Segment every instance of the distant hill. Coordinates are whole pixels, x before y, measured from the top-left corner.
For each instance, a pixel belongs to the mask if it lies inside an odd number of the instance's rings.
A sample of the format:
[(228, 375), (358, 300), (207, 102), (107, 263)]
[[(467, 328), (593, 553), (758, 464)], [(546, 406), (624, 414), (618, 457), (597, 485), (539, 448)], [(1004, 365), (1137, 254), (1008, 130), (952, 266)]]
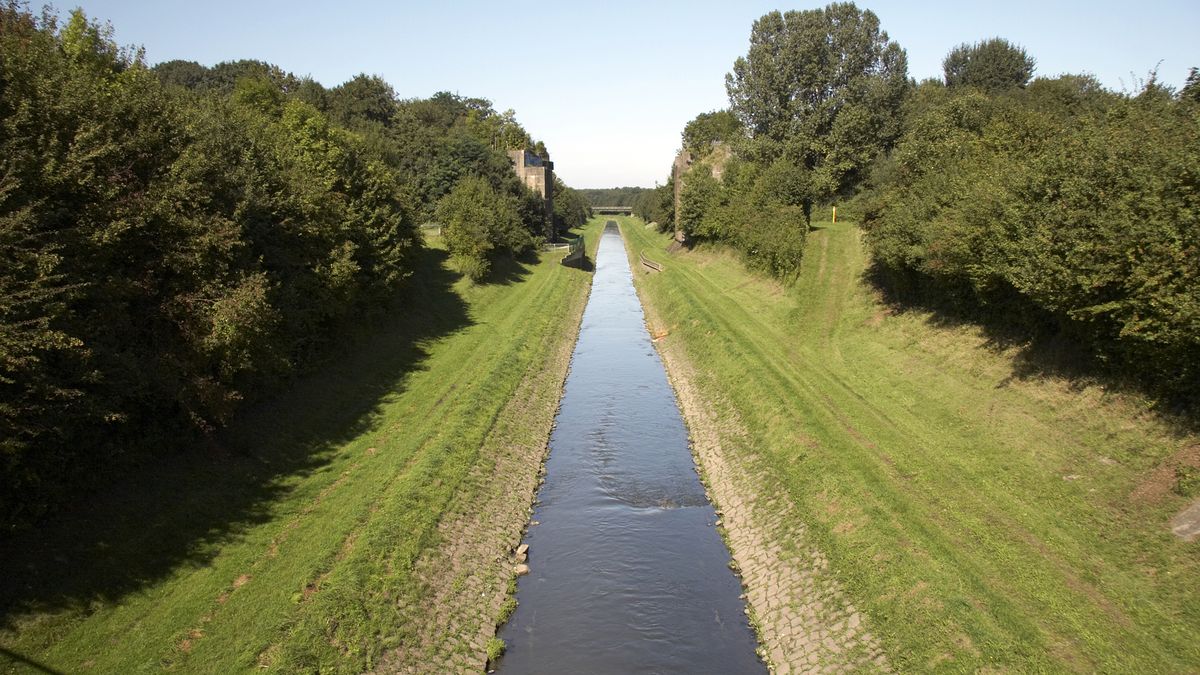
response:
[(631, 187), (576, 189), (591, 206), (632, 206), (639, 195), (651, 188)]

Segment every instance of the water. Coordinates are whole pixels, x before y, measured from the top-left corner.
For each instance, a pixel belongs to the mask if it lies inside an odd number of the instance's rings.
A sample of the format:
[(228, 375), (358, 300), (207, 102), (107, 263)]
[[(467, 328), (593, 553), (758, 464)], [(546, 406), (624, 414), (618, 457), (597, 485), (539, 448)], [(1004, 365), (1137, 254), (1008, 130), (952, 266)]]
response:
[(766, 673), (755, 653), (755, 639), (744, 614), (739, 583), (728, 567), (730, 557), (714, 526), (716, 517), (695, 472), (684, 426), (664, 370), (648, 335), (618, 228), (610, 221), (601, 238), (594, 280), (551, 443), (546, 476), (528, 535), (530, 574), (519, 579), (518, 608), (500, 634), (509, 647), (498, 668), (504, 673)]

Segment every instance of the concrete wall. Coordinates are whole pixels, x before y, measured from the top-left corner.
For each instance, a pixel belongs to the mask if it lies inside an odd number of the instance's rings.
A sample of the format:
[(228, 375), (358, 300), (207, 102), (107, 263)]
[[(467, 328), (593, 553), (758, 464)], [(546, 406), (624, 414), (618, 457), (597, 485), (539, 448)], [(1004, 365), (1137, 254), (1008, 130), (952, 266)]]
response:
[(549, 240), (553, 240), (555, 236), (554, 228), (553, 195), (554, 186), (553, 173), (553, 162), (542, 158), (527, 150), (509, 150), (508, 154), (517, 175), (527, 187), (536, 192), (543, 197), (547, 224), (545, 235)]

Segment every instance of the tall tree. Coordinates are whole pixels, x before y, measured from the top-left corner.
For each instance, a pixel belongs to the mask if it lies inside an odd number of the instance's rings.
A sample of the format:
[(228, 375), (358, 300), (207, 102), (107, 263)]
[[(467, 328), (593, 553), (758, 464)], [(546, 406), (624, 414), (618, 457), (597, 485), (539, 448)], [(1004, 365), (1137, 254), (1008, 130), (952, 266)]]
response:
[(364, 124), (390, 125), (396, 112), (396, 95), (392, 87), (379, 76), (369, 76), (360, 73), (350, 80), (328, 91), (328, 99), (331, 115), (334, 119), (351, 128), (356, 128)]
[(1031, 80), (1035, 67), (1035, 60), (1027, 54), (1024, 48), (997, 37), (972, 44), (962, 44), (952, 49), (943, 62), (946, 83), (948, 87), (973, 86), (990, 93), (1016, 88), (1024, 88)]
[(753, 24), (748, 55), (738, 58), (725, 80), (732, 110), (751, 136), (751, 153), (766, 164), (781, 156), (812, 175), (800, 204), (808, 216), (815, 201), (826, 199), (854, 183), (878, 153), (891, 145), (899, 134), (899, 112), (908, 86), (906, 54), (880, 27), (878, 17), (869, 10), (860, 10), (852, 3), (833, 3), (823, 9), (767, 13)]

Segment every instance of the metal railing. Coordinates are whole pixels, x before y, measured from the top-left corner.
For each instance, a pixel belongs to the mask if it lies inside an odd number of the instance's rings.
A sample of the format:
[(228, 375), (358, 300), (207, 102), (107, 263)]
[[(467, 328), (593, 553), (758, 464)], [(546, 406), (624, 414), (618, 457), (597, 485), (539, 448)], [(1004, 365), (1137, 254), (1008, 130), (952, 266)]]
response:
[(581, 236), (567, 242), (567, 254), (561, 259), (561, 264), (569, 266), (577, 263), (581, 263), (585, 256), (585, 239)]

